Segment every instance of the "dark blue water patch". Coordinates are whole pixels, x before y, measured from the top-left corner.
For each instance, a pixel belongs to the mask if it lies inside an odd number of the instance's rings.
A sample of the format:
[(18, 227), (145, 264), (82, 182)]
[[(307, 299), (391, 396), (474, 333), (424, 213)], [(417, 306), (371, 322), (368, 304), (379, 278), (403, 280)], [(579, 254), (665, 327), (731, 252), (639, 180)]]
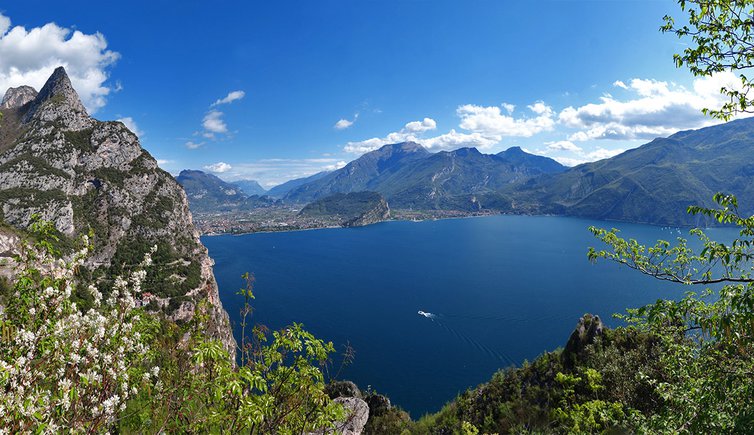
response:
[[(356, 359), (339, 376), (383, 393), (416, 417), (436, 411), (460, 392), (488, 380), (495, 371), (564, 345), (580, 316), (587, 312), (600, 315), (610, 325), (617, 325), (610, 315), (663, 298), (678, 298), (686, 288), (652, 280), (626, 268), (606, 262), (591, 265), (585, 256), (589, 246), (600, 247), (587, 226), (618, 227), (624, 235), (649, 244), (658, 239), (672, 240), (688, 232), (670, 228), (559, 217), (496, 216), (480, 218), (414, 222), (388, 222), (360, 228), (202, 237), (213, 259), (222, 302), (237, 326), (242, 299), (234, 293), (242, 286), (241, 274), (248, 271), (257, 276), (254, 320), (275, 330), (298, 321), (318, 337), (332, 342), (341, 350), (347, 342), (355, 349)], [(710, 230), (711, 237), (733, 238), (732, 229)]]

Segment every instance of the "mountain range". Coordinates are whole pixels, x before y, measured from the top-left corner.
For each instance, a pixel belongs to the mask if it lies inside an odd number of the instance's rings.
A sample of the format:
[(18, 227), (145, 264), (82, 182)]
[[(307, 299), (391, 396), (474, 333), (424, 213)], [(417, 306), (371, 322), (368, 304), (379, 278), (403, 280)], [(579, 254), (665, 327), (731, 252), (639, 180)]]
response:
[(328, 175), (331, 171), (322, 171), (310, 176), (301, 178), (293, 179), (273, 187), (267, 191), (267, 195), (273, 198), (282, 198), (290, 191), (302, 185), (315, 181)]
[[(191, 210), (195, 212), (221, 212), (242, 211), (271, 205), (276, 202), (267, 196), (260, 196), (256, 194), (249, 195), (237, 184), (232, 184), (222, 180), (214, 175), (197, 170), (183, 170), (175, 179), (183, 188), (188, 197)], [(241, 186), (259, 186), (257, 182), (241, 182)]]
[(718, 191), (737, 195), (744, 213), (754, 213), (754, 161), (754, 118), (747, 118), (700, 129), (679, 132), (666, 138), (659, 138), (611, 158), (567, 168), (551, 158), (529, 154), (517, 146), (496, 154), (484, 154), (473, 147), (432, 153), (418, 143), (410, 142), (387, 145), (363, 155), (340, 169), (286, 182), (267, 191), (266, 196), (246, 195), (239, 187), (198, 171), (183, 171), (178, 179), (186, 190), (193, 210), (212, 211), (242, 210), (275, 204), (271, 197), (281, 198), (284, 203), (305, 205), (334, 195), (368, 191), (379, 193), (393, 210), (431, 211), (448, 210), (472, 213), (483, 211), (520, 214), (551, 214), (664, 225), (704, 225), (712, 223), (699, 216), (689, 215), (686, 211), (689, 205), (713, 206), (712, 197)]
[(261, 196), (266, 194), (267, 190), (262, 187), (256, 180), (238, 180), (230, 183), (239, 188), (242, 192), (248, 196), (256, 195)]
[(472, 147), (432, 154), (419, 144), (409, 142), (385, 146), (362, 156), (344, 167), (290, 190), (284, 197), (285, 201), (306, 203), (332, 194), (369, 190), (382, 194), (393, 209), (436, 210), (449, 209), (471, 211), (487, 209), (505, 213), (564, 215), (665, 225), (703, 225), (711, 223), (698, 216), (689, 215), (686, 211), (689, 205), (712, 206), (712, 196), (719, 191), (737, 195), (744, 213), (754, 213), (754, 161), (754, 117), (695, 130), (683, 131), (666, 138), (659, 138), (611, 158), (567, 168), (549, 158), (530, 154), (517, 147), (493, 155), (481, 153)]
[(290, 190), (283, 199), (290, 202), (307, 203), (335, 193), (346, 193), (360, 191), (375, 191), (384, 196), (392, 208), (437, 210), (435, 209), (479, 210), (485, 208), (499, 208), (502, 198), (497, 194), (501, 189), (511, 184), (521, 182), (540, 175), (563, 172), (566, 168), (550, 158), (528, 154), (519, 148), (512, 148), (495, 155), (482, 154), (475, 147), (432, 153), (422, 146), (412, 141), (398, 144), (386, 145), (375, 151), (367, 153), (343, 167), (318, 179)]
[(665, 225), (701, 225), (711, 223), (685, 212), (689, 205), (713, 206), (712, 197), (717, 191), (737, 195), (743, 214), (754, 214), (754, 117), (700, 129), (679, 132), (667, 138), (660, 138), (611, 158), (577, 166), (559, 174), (543, 176), (515, 186), (510, 186), (501, 192), (511, 200), (510, 212), (565, 215)]

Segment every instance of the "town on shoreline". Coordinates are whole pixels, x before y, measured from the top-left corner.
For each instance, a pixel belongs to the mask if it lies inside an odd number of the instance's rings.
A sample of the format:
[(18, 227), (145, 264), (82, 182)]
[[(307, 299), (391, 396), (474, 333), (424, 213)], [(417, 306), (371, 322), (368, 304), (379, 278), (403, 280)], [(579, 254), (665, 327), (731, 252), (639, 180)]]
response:
[[(280, 232), (341, 227), (342, 218), (336, 215), (326, 216), (306, 216), (300, 214), (301, 207), (294, 205), (282, 205), (278, 206), (260, 208), (244, 211), (220, 212), (193, 212), (193, 222), (202, 235), (243, 234), (266, 232)], [(390, 218), (385, 221), (418, 221), (496, 215), (501, 213), (490, 210), (482, 210), (475, 212), (456, 210), (399, 210), (390, 210)]]

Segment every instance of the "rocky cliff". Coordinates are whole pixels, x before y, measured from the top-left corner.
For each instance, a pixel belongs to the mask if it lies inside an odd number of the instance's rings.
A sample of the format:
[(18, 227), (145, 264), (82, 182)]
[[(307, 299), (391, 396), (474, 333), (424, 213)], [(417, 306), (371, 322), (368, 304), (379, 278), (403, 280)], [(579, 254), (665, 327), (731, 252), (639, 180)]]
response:
[(387, 202), (378, 192), (361, 191), (363, 192), (337, 193), (315, 201), (309, 204), (302, 209), (298, 216), (310, 218), (323, 218), (336, 219), (344, 227), (364, 226), (390, 219), (390, 210)]
[(184, 191), (171, 175), (159, 168), (154, 158), (140, 146), (139, 139), (120, 122), (101, 122), (90, 117), (74, 89), (64, 69), (59, 67), (38, 93), (30, 87), (10, 88), (2, 100), (0, 126), (0, 221), (17, 228), (25, 229), (34, 213), (54, 223), (64, 239), (73, 240), (82, 233), (93, 233), (95, 250), (81, 274), (83, 279), (96, 282), (107, 291), (109, 278), (138, 263), (150, 247), (157, 246), (147, 278), (151, 309), (164, 311), (172, 320), (180, 322), (190, 319), (198, 302), (204, 300), (210, 301), (212, 324), (209, 330), (214, 337), (220, 338), (234, 354), (235, 348), (227, 314), (221, 304), (212, 268), (213, 264), (194, 227)]

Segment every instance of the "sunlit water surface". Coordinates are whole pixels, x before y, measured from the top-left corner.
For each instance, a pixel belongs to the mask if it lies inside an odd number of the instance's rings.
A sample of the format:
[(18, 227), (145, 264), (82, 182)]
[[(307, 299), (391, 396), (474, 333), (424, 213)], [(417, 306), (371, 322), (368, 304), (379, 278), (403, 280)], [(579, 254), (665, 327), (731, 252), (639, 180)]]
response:
[[(256, 275), (255, 321), (274, 329), (299, 321), (319, 338), (333, 341), (340, 352), (348, 342), (356, 352), (355, 360), (340, 373), (340, 377), (385, 394), (415, 417), (438, 409), (462, 391), (489, 379), (497, 369), (532, 359), (544, 351), (563, 346), (581, 315), (588, 312), (600, 315), (609, 325), (617, 325), (611, 314), (652, 302), (660, 297), (679, 297), (684, 289), (656, 281), (608, 262), (592, 264), (586, 258), (587, 247), (600, 245), (587, 229), (591, 225), (620, 228), (623, 235), (647, 243), (660, 239), (672, 240), (682, 235), (688, 237), (688, 230), (560, 217), (494, 216), (477, 218), (415, 222), (388, 222), (361, 228), (202, 237), (213, 258), (222, 302), (237, 326), (242, 299), (234, 293), (242, 286), (241, 273), (248, 271)], [(707, 232), (714, 238), (730, 238), (736, 234), (730, 229), (712, 229)]]

